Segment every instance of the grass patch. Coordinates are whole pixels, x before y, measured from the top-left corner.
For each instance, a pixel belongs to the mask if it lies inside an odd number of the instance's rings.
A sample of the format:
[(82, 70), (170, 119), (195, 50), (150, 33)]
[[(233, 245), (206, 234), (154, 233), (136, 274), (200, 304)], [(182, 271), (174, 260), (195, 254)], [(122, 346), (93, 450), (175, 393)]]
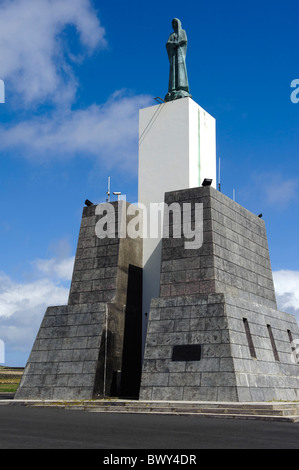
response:
[(0, 393), (6, 393), (8, 392), (15, 393), (18, 387), (23, 373), (23, 369), (21, 368), (16, 368), (0, 367)]
[(0, 393), (4, 393), (9, 392), (15, 393), (18, 387), (19, 383), (7, 384), (9, 383), (0, 383)]

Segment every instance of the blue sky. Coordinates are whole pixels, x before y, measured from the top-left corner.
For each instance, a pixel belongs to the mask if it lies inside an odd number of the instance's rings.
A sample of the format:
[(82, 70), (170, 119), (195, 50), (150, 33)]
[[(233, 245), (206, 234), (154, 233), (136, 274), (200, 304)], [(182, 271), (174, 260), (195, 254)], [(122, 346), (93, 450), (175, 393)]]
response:
[(138, 139), (138, 109), (155, 104), (154, 97), (166, 95), (168, 83), (168, 60), (165, 47), (173, 17), (179, 17), (188, 36), (187, 66), (191, 93), (195, 101), (217, 119), (217, 156), (221, 158), (221, 175), (222, 191), (231, 198), (235, 189), (236, 201), (255, 213), (262, 212), (266, 225), (279, 308), (299, 316), (298, 208), (299, 194), (299, 103), (291, 102), (291, 82), (299, 77), (298, 46), (299, 0), (264, 0), (245, 2), (231, 0), (151, 2), (86, 0), (0, 0), (0, 77), (5, 83), (5, 103), (0, 105), (0, 240), (1, 246), (0, 283), (0, 338), (5, 342), (6, 364), (12, 366), (25, 365), (42, 318), (48, 305), (65, 304), (67, 300), (82, 211), (86, 197), (96, 203), (105, 200), (108, 174), (111, 176), (112, 191), (122, 191), (132, 203), (137, 200)]

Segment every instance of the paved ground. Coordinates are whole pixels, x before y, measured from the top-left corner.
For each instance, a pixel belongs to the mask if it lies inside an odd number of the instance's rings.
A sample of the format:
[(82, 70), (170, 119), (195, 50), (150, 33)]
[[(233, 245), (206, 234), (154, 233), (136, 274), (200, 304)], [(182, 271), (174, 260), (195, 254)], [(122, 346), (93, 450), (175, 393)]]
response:
[(173, 449), (172, 454), (175, 450), (190, 449), (299, 449), (299, 424), (248, 420), (241, 420), (204, 418), (196, 416), (139, 415), (107, 413), (93, 413), (81, 411), (58, 409), (40, 409), (6, 405), (0, 407), (0, 449), (103, 449), (99, 455), (103, 456), (106, 449), (109, 456), (112, 449), (125, 449), (128, 456), (128, 449)]

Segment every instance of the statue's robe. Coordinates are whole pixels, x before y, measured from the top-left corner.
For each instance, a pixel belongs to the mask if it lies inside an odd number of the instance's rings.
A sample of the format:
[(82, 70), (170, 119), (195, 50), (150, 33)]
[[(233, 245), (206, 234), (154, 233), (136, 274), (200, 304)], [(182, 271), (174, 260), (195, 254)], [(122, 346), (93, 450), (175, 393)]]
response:
[(168, 92), (171, 93), (182, 90), (189, 93), (189, 88), (186, 65), (187, 41), (187, 37), (186, 32), (182, 29), (179, 23), (178, 34), (174, 33), (171, 34), (167, 42), (166, 47), (169, 59), (170, 64), (169, 85)]

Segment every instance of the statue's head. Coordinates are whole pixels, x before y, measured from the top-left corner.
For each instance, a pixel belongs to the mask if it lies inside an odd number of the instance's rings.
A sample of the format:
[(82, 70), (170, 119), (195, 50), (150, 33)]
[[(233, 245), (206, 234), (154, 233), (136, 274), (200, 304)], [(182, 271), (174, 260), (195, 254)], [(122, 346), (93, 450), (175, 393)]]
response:
[(182, 26), (181, 27), (181, 22), (178, 18), (174, 18), (172, 21), (172, 26), (174, 31), (176, 31), (180, 30)]

